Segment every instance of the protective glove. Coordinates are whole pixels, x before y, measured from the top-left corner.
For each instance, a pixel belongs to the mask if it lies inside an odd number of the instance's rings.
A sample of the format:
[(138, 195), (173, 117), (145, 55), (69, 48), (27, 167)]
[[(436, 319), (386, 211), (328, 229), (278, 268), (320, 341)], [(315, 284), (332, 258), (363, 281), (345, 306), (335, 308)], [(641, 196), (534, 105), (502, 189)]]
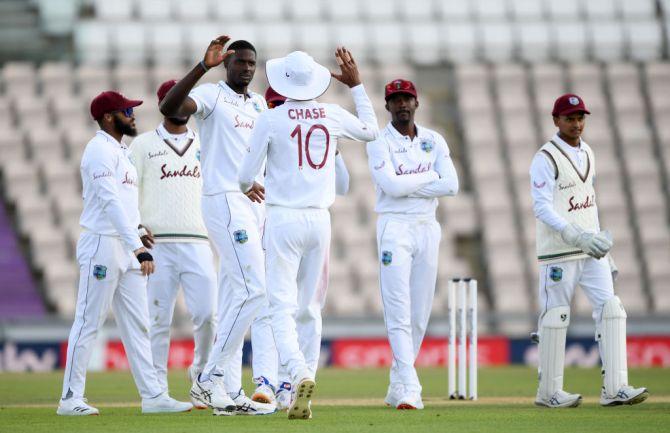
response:
[(561, 234), (562, 239), (568, 244), (580, 249), (587, 254), (595, 258), (599, 259), (605, 256), (612, 246), (611, 236), (608, 231), (601, 232), (597, 234), (586, 232), (576, 224), (572, 223), (565, 227)]

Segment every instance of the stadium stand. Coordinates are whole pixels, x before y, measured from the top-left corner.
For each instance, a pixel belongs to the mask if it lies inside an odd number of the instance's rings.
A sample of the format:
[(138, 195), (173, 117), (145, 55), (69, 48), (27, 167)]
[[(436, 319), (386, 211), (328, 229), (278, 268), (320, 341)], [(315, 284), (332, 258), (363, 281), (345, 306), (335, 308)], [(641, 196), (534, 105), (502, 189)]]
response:
[[(525, 319), (495, 330), (524, 333), (536, 312), (535, 224), (529, 193), (528, 167), (535, 152), (555, 131), (549, 112), (555, 97), (570, 90), (582, 95), (592, 112), (584, 136), (596, 152), (598, 201), (603, 226), (613, 231), (616, 242), (613, 254), (621, 272), (616, 287), (630, 314), (670, 312), (670, 176), (670, 65), (668, 61), (670, 1), (588, 0), (480, 0), (468, 2), (454, 0), (376, 1), (338, 0), (227, 1), (201, 0), (190, 2), (171, 0), (63, 0), (34, 2), (43, 32), (71, 37), (74, 61), (5, 62), (1, 71), (0, 112), (3, 194), (21, 239), (28, 246), (31, 268), (42, 282), (46, 304), (65, 317), (70, 317), (74, 308), (77, 273), (74, 255), (81, 204), (78, 167), (81, 151), (96, 129), (87, 112), (90, 99), (102, 89), (115, 88), (147, 102), (136, 111), (140, 132), (154, 127), (161, 118), (155, 104), (155, 87), (165, 79), (180, 77), (201, 55), (208, 41), (221, 31), (254, 42), (261, 58), (253, 88), (262, 93), (266, 87), (263, 60), (300, 48), (333, 67), (332, 48), (344, 43), (355, 54), (381, 125), (387, 121), (382, 92), (383, 83), (400, 76), (416, 80), (420, 89), (437, 86), (423, 77), (437, 69), (444, 91), (421, 92), (418, 122), (445, 131), (464, 187), (458, 197), (442, 201), (437, 213), (444, 224), (439, 280), (433, 312), (445, 314), (447, 278), (468, 274), (480, 279), (481, 310)], [(342, 149), (351, 174), (350, 196), (338, 198), (332, 208), (333, 222), (330, 291), (327, 314), (343, 316), (381, 315), (375, 246), (374, 192), (368, 171), (364, 145), (343, 142)], [(353, 109), (350, 98), (341, 86), (333, 85), (323, 98)], [(579, 314), (589, 314), (589, 302), (579, 293), (573, 306)], [(217, 81), (223, 77), (221, 71), (211, 71), (204, 80)], [(21, 280), (26, 292), (38, 292), (28, 278)], [(0, 220), (3, 237), (11, 232), (9, 220)], [(23, 257), (16, 249), (13, 261)], [(177, 314), (186, 314), (182, 303)]]

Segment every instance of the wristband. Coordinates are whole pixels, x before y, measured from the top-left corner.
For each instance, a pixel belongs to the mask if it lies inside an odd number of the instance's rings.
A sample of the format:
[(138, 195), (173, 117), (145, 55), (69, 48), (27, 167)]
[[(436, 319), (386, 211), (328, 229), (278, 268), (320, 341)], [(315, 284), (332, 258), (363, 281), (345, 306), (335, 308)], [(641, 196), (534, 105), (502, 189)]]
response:
[(153, 258), (151, 254), (147, 252), (142, 252), (137, 255), (137, 258), (140, 264), (146, 261), (153, 261)]
[(209, 69), (205, 64), (204, 60), (201, 60), (199, 64), (200, 64), (200, 65), (204, 71), (205, 72), (207, 72)]

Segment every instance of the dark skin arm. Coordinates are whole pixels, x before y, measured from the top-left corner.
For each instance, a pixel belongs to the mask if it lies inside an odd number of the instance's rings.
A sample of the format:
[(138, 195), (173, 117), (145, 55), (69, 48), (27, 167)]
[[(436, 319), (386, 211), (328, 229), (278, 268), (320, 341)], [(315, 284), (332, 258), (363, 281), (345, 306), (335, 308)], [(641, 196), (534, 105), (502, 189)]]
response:
[[(186, 74), (167, 94), (160, 104), (159, 109), (164, 116), (171, 117), (184, 117), (189, 116), (195, 113), (197, 109), (195, 101), (187, 96), (202, 76), (206, 73), (199, 63), (193, 69)], [(227, 35), (222, 35), (211, 41), (205, 53), (203, 61), (206, 67), (210, 69), (219, 65), (223, 62), (225, 58), (234, 53), (234, 50), (223, 51), (224, 46), (231, 39)]]

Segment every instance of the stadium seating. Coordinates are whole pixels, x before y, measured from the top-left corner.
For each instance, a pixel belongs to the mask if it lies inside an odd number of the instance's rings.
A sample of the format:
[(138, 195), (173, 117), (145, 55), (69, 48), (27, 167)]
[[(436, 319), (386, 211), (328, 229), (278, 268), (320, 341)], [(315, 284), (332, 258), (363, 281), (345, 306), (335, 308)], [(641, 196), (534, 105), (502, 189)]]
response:
[[(445, 132), (461, 178), (460, 196), (442, 200), (438, 214), (444, 226), (434, 313), (446, 314), (446, 280), (459, 274), (480, 277), (481, 310), (526, 318), (536, 313), (535, 223), (529, 193), (528, 166), (538, 147), (556, 132), (549, 112), (556, 96), (571, 90), (583, 96), (591, 111), (584, 137), (596, 151), (598, 203), (602, 225), (615, 234), (613, 255), (621, 272), (615, 287), (631, 314), (670, 310), (667, 282), (670, 277), (670, 175), (670, 66), (668, 62), (669, 1), (579, 0), (474, 0), (356, 1), (299, 0), (263, 1), (89, 0), (86, 15), (79, 8), (74, 26), (67, 27), (67, 13), (57, 14), (43, 1), (37, 3), (45, 20), (53, 19), (56, 32), (71, 32), (77, 62), (6, 62), (0, 72), (0, 149), (4, 197), (17, 222), (18, 233), (30, 248), (33, 269), (42, 277), (47, 302), (66, 318), (75, 310), (77, 267), (74, 256), (81, 202), (78, 166), (83, 147), (97, 128), (88, 113), (89, 100), (103, 89), (116, 89), (147, 102), (136, 110), (139, 130), (153, 129), (162, 119), (156, 108), (155, 89), (163, 80), (180, 77), (200, 58), (209, 40), (221, 33), (254, 42), (260, 59), (253, 90), (265, 91), (264, 60), (299, 48), (333, 68), (333, 47), (343, 44), (354, 53), (382, 127), (388, 120), (382, 93), (382, 84), (399, 77), (415, 79), (422, 90), (426, 71), (439, 69), (445, 80), (439, 92), (421, 93), (417, 121)], [(344, 142), (341, 147), (351, 175), (350, 196), (338, 197), (332, 208), (333, 234), (327, 314), (346, 316), (380, 315), (375, 238), (374, 193), (363, 144)], [(323, 98), (354, 109), (345, 88), (335, 82)], [(589, 301), (580, 293), (573, 303), (577, 313), (589, 315)], [(501, 326), (497, 331), (525, 332), (528, 320)], [(461, 245), (476, 241), (481, 254), (467, 254)], [(206, 74), (206, 82), (224, 78), (221, 69)], [(185, 315), (182, 301), (178, 303), (178, 314)]]

